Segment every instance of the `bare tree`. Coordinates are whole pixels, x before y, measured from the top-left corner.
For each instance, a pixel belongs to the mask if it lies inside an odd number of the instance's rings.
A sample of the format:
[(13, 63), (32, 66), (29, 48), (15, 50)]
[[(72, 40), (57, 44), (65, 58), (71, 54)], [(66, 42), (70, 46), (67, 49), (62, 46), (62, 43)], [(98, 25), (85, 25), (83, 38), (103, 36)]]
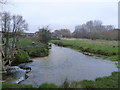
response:
[(3, 47), (2, 53), (5, 63), (8, 61), (10, 61), (11, 64), (12, 60), (14, 60), (14, 55), (16, 52), (17, 45), (20, 33), (24, 31), (25, 29), (26, 31), (28, 26), (27, 24), (23, 18), (23, 17), (19, 15), (15, 15), (13, 16), (9, 14), (11, 13), (7, 12), (5, 12), (1, 14), (1, 23), (2, 35), (3, 33), (2, 37)]
[[(93, 20), (95, 21), (89, 21), (85, 23), (87, 24), (83, 24), (81, 25), (75, 26), (75, 31), (73, 32), (73, 36), (77, 38), (82, 38), (97, 39), (102, 39), (106, 37), (107, 39), (109, 35), (109, 38), (110, 40), (110, 35), (112, 40), (112, 38), (114, 36), (116, 35), (113, 35), (110, 34), (112, 33), (107, 31), (112, 30), (115, 28), (111, 25), (102, 25), (102, 21), (98, 20)], [(104, 35), (107, 34), (108, 34), (108, 35)], [(113, 32), (115, 32), (114, 30)]]
[(54, 33), (62, 35), (64, 37), (71, 37), (71, 33), (69, 29), (62, 29), (58, 30), (55, 30)]
[(108, 25), (104, 27), (108, 30), (113, 30), (114, 28), (114, 26), (110, 25)]
[(51, 33), (49, 27), (50, 26), (45, 26), (47, 27), (40, 28), (38, 32), (37, 33), (38, 38), (37, 36), (38, 40), (39, 41), (43, 43), (48, 44), (48, 43), (51, 39)]
[(11, 18), (13, 19), (12, 23), (12, 27), (13, 39), (12, 46), (14, 49), (16, 45), (17, 47), (16, 43), (17, 44), (19, 36), (24, 30), (28, 30), (28, 25), (25, 21), (21, 15), (15, 15)]
[(2, 4), (6, 4), (7, 2), (7, 0), (0, 0), (1, 5)]
[(1, 26), (3, 34), (2, 40), (4, 44), (4, 55), (7, 59), (8, 58), (8, 54), (9, 42), (9, 35), (10, 29), (10, 25), (11, 21), (10, 23), (11, 19), (10, 13), (4, 12), (3, 14), (2, 12), (1, 22)]

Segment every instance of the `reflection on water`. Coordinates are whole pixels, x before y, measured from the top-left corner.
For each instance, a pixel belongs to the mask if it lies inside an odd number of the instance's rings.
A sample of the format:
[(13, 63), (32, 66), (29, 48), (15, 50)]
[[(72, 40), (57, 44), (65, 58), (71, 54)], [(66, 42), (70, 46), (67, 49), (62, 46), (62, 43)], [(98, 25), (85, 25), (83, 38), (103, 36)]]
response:
[(55, 45), (52, 45), (52, 49), (50, 51), (50, 55), (48, 57), (40, 58), (36, 58), (33, 63), (28, 64), (32, 69), (30, 73), (29, 74), (29, 78), (22, 82), (22, 84), (31, 84), (35, 86), (37, 86), (43, 83), (54, 83), (58, 85), (62, 84), (67, 77), (68, 81), (78, 81), (87, 79), (88, 80), (93, 80), (98, 77), (108, 76), (112, 73), (110, 72), (116, 71), (118, 70), (113, 62), (106, 60), (102, 60), (102, 59), (89, 56), (87, 56), (81, 53), (71, 49), (62, 47), (59, 47)]

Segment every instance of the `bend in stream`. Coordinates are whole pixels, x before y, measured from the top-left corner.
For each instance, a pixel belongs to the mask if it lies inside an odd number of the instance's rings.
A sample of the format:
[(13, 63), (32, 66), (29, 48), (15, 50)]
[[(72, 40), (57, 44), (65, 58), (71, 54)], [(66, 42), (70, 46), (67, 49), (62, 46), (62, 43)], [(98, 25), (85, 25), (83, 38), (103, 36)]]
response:
[(89, 80), (93, 80), (98, 77), (108, 76), (112, 74), (110, 73), (114, 71), (118, 71), (118, 70), (116, 66), (113, 62), (106, 60), (101, 59), (99, 58), (88, 56), (85, 55), (79, 52), (68, 48), (61, 47), (55, 46), (57, 45), (52, 45), (52, 48), (50, 50), (50, 55), (47, 57), (42, 58), (38, 58), (34, 59), (34, 62), (26, 64), (26, 65), (31, 67), (31, 72), (28, 73), (29, 77), (20, 84), (32, 84), (34, 86), (38, 86), (43, 83), (54, 83), (58, 85), (61, 85), (67, 77), (68, 81), (74, 81)]

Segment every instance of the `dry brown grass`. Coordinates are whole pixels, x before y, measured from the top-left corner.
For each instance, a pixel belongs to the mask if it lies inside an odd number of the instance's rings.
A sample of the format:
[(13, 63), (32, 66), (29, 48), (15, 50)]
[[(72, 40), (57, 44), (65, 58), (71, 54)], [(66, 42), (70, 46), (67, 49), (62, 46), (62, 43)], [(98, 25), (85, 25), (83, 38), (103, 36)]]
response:
[(78, 38), (61, 38), (61, 40), (88, 40), (90, 39), (86, 39)]

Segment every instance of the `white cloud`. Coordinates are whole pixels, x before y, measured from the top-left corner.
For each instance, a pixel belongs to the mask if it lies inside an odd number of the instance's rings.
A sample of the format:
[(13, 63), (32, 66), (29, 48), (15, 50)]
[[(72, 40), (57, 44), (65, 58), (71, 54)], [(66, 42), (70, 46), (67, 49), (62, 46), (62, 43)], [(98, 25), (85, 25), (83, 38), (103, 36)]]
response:
[[(67, 28), (73, 31), (75, 26), (75, 25), (79, 25), (84, 23), (90, 20), (100, 20), (104, 23), (102, 24), (110, 24), (115, 26), (116, 28), (118, 25), (118, 21), (117, 23), (118, 17), (118, 3), (113, 1), (117, 1), (118, 0), (103, 0), (105, 1), (109, 1), (107, 2), (96, 2), (97, 0), (90, 0), (91, 1), (95, 1), (95, 2), (87, 3), (85, 3), (89, 0), (85, 0), (87, 1), (86, 2), (82, 2), (84, 0), (82, 0), (80, 4), (80, 0), (13, 0), (16, 1), (13, 6), (11, 5), (10, 7), (10, 5), (6, 7), (6, 10), (12, 12), (10, 13), (18, 14), (22, 15), (25, 18), (29, 25), (29, 32), (34, 32), (40, 26), (49, 25), (53, 28), (51, 29), (56, 29)], [(75, 2), (73, 3), (68, 3), (70, 2)], [(100, 0), (98, 1), (104, 1), (102, 0)], [(57, 3), (60, 2), (62, 3)], [(113, 2), (110, 2), (111, 1)]]

